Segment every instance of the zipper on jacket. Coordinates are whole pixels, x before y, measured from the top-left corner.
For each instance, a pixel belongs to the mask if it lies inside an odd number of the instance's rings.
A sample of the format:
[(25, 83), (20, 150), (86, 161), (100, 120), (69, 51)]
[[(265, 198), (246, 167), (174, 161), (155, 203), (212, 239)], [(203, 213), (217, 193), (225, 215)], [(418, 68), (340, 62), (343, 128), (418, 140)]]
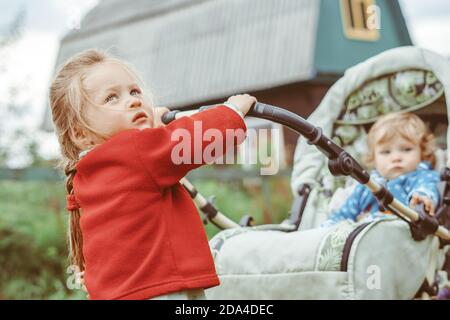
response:
[(352, 245), (354, 241), (358, 235), (364, 228), (370, 224), (370, 222), (363, 224), (359, 226), (350, 233), (346, 240), (343, 251), (341, 260), (341, 264), (340, 271), (345, 272), (347, 271), (348, 265), (348, 261)]

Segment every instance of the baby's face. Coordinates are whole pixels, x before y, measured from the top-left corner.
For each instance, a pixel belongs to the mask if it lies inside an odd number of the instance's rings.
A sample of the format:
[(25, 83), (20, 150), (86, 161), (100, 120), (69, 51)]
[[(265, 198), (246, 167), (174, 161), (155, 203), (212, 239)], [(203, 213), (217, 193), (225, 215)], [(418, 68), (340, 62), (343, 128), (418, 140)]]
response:
[(96, 130), (108, 137), (127, 129), (141, 129), (153, 127), (154, 116), (152, 107), (149, 102), (145, 99), (135, 77), (131, 74), (121, 65), (113, 62), (104, 62), (93, 66), (87, 72), (83, 82), (85, 88), (89, 97), (96, 104), (88, 103), (85, 109), (85, 116), (88, 124)]
[(414, 171), (421, 161), (421, 150), (419, 146), (405, 139), (399, 135), (395, 135), (391, 140), (384, 143), (375, 145), (375, 166), (378, 172), (385, 178), (390, 180), (394, 179), (403, 174)]

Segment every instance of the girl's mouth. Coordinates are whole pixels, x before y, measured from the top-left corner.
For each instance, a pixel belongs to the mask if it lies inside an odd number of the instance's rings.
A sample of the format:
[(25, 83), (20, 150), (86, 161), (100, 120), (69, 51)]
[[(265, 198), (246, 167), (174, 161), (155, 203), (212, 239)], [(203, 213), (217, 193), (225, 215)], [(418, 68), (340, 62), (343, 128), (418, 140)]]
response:
[(148, 117), (146, 113), (144, 112), (139, 112), (133, 117), (132, 121), (133, 123), (143, 119), (147, 119)]

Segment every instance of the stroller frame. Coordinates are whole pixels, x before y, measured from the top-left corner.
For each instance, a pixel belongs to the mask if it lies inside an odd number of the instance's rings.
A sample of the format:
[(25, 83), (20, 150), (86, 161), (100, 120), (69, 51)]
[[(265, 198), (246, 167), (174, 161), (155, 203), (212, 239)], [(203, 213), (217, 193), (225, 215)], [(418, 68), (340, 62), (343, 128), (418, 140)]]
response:
[[(450, 232), (448, 228), (450, 217), (450, 197), (443, 197), (444, 206), (439, 209), (435, 217), (426, 214), (423, 205), (419, 205), (417, 210), (413, 210), (396, 199), (385, 187), (380, 185), (372, 179), (369, 174), (351, 155), (329, 138), (323, 134), (321, 128), (315, 126), (298, 115), (279, 107), (258, 102), (252, 107), (247, 116), (268, 120), (284, 125), (306, 137), (309, 144), (314, 145), (327, 157), (329, 170), (335, 176), (349, 176), (366, 186), (380, 203), (400, 218), (409, 224), (414, 239), (418, 241), (424, 239), (429, 235), (434, 234), (440, 238), (441, 247), (450, 244)], [(222, 229), (235, 228), (240, 226), (227, 218), (214, 207), (212, 203), (201, 196), (191, 183), (184, 178), (181, 182), (205, 215), (213, 224)], [(286, 231), (297, 231), (301, 218), (301, 209), (305, 200), (301, 198), (300, 202), (294, 203), (293, 211), (289, 220), (291, 225)], [(163, 122), (167, 124), (186, 113), (174, 110), (163, 115)], [(449, 181), (450, 177), (450, 171), (447, 167), (441, 176), (447, 181), (447, 191), (450, 195)], [(304, 186), (300, 191), (301, 196), (306, 197), (308, 193), (308, 186)], [(249, 225), (248, 221), (252, 221), (248, 217), (244, 217), (246, 222), (242, 225)], [(206, 106), (199, 109), (204, 110), (214, 106)], [(187, 113), (192, 115), (192, 110)]]
[[(439, 247), (442, 248), (450, 243), (450, 171), (447, 167), (442, 171), (441, 179), (444, 183), (443, 195), (435, 217), (426, 214), (423, 205), (419, 206), (414, 210), (406, 206), (394, 198), (388, 190), (371, 179), (369, 174), (351, 155), (329, 138), (323, 134), (321, 128), (316, 127), (298, 115), (278, 107), (257, 102), (249, 111), (248, 116), (269, 120), (282, 124), (306, 137), (309, 144), (314, 145), (327, 157), (329, 171), (335, 176), (350, 176), (369, 188), (382, 207), (388, 208), (401, 219), (408, 223), (412, 238), (416, 241), (423, 241), (430, 235), (435, 234), (439, 239)], [(242, 227), (252, 227), (253, 218), (247, 215), (242, 218), (239, 224), (229, 219), (214, 206), (211, 198), (207, 199), (197, 191), (195, 187), (185, 178), (180, 181), (203, 213), (205, 225), (208, 220), (220, 229), (233, 229), (238, 230)], [(266, 230), (288, 232), (298, 231), (304, 209), (311, 189), (309, 185), (300, 185), (298, 196), (294, 200), (291, 210), (290, 217), (281, 224), (256, 226), (254, 230)], [(415, 297), (424, 295), (435, 296), (438, 290), (437, 280), (433, 281), (425, 278)], [(176, 110), (166, 113), (163, 117), (163, 122), (167, 124), (178, 117), (193, 114), (192, 110), (187, 113)], [(341, 270), (347, 270), (347, 265), (350, 248), (344, 248), (344, 257), (341, 261)], [(366, 225), (362, 225), (353, 231), (350, 237), (355, 238)], [(201, 107), (197, 112), (208, 108), (213, 106)], [(448, 267), (443, 269), (448, 273)]]

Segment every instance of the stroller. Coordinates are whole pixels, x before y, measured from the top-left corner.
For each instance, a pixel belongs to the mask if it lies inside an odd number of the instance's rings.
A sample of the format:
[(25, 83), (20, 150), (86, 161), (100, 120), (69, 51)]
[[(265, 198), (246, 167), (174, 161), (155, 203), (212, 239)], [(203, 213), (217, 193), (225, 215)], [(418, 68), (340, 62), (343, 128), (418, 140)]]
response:
[[(211, 221), (223, 230), (210, 240), (210, 245), (222, 285), (206, 290), (207, 299), (407, 299), (436, 295), (439, 283), (445, 283), (442, 271), (437, 279), (438, 271), (450, 264), (445, 262), (450, 242), (450, 174), (446, 158), (448, 123), (446, 100), (450, 99), (450, 62), (431, 52), (413, 47), (405, 47), (389, 50), (350, 69), (329, 91), (317, 109), (307, 121), (292, 113), (277, 107), (257, 103), (248, 115), (273, 121), (287, 126), (303, 135), (297, 147), (291, 185), (296, 196), (288, 219), (277, 225), (250, 226), (250, 217), (244, 217), (239, 225), (223, 215), (186, 180), (182, 182), (200, 208)], [(438, 139), (438, 167), (441, 171), (441, 201), (435, 217), (429, 217), (422, 208), (414, 210), (395, 199), (384, 187), (377, 184), (359, 164), (360, 158), (365, 151), (365, 134), (379, 116), (388, 112), (414, 112), (427, 122)], [(381, 204), (395, 214), (372, 222), (342, 222), (330, 228), (317, 228), (348, 193), (356, 182), (365, 184)]]

